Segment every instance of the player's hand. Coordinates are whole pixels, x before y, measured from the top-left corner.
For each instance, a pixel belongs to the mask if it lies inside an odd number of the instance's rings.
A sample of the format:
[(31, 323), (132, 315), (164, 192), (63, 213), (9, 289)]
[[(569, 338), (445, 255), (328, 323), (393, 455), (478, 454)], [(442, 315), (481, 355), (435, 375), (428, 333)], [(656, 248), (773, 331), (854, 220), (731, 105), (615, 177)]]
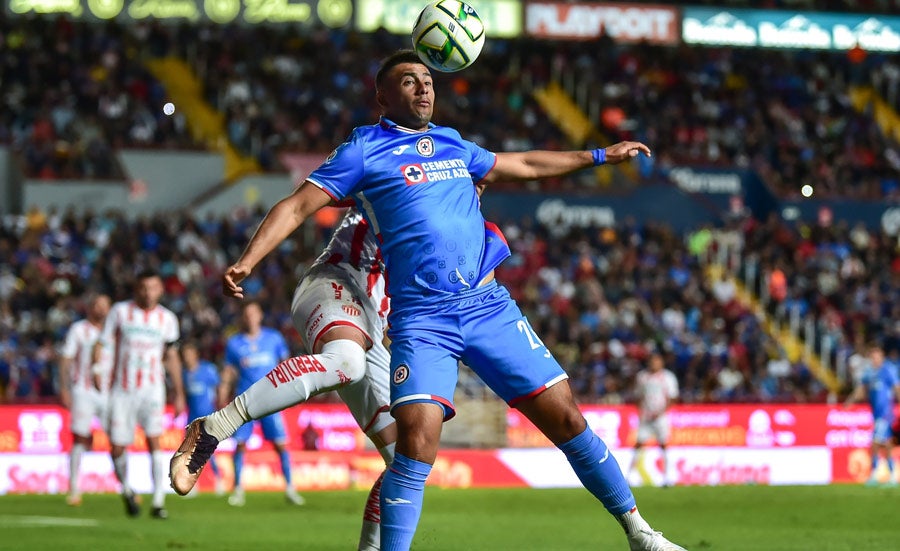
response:
[(66, 409), (71, 409), (71, 395), (69, 389), (62, 389), (60, 392), (60, 399), (62, 406)]
[(642, 152), (648, 157), (652, 156), (651, 150), (644, 144), (640, 142), (628, 141), (624, 141), (605, 148), (606, 154), (606, 163), (611, 164), (617, 164), (635, 157)]
[(243, 288), (239, 285), (251, 272), (250, 268), (244, 265), (238, 264), (234, 264), (228, 268), (223, 276), (223, 295), (235, 298), (243, 298)]
[(174, 416), (176, 417), (180, 416), (186, 409), (186, 403), (184, 395), (176, 395), (173, 402)]

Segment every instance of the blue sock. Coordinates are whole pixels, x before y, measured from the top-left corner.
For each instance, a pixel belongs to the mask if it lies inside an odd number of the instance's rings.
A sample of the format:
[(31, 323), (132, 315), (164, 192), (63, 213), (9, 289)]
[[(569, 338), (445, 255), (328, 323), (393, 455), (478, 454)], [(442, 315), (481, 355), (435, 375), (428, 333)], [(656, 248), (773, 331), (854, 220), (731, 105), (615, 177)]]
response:
[(218, 478), (220, 477), (220, 472), (217, 464), (214, 458), (215, 457), (210, 457), (209, 463), (212, 471), (215, 477)]
[(288, 451), (285, 449), (280, 452), (279, 455), (281, 466), (282, 471), (287, 487), (291, 487), (292, 480), (291, 479), (290, 456)]
[(606, 509), (613, 515), (619, 515), (630, 511), (635, 505), (635, 500), (617, 462), (604, 443), (588, 426), (584, 432), (558, 447), (564, 452), (578, 477), (586, 489), (599, 499)]
[(243, 452), (238, 452), (236, 451), (233, 456), (234, 468), (234, 487), (239, 487), (241, 483), (240, 481), (243, 464)]
[(894, 470), (894, 461), (890, 454), (890, 452), (888, 452), (888, 454), (886, 458), (888, 470), (889, 470), (889, 473), (893, 474)]
[(381, 519), (381, 551), (406, 551), (410, 548), (420, 516), (424, 494), (425, 482), (433, 466), (411, 459), (399, 453), (395, 453), (394, 460), (386, 472), (382, 484), (380, 499)]
[(871, 472), (873, 477), (876, 472), (878, 468), (879, 458), (879, 457), (877, 453), (873, 453), (872, 455), (872, 459)]

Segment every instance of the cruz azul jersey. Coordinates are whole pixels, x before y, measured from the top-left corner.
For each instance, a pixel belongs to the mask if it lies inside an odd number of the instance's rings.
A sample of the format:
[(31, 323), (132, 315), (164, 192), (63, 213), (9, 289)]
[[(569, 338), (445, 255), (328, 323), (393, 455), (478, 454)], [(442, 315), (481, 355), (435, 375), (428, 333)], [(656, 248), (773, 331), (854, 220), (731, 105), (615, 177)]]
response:
[(233, 336), (226, 342), (225, 363), (237, 369), (238, 377), (236, 393), (239, 394), (245, 391), (254, 383), (265, 376), (280, 362), (289, 357), (289, 351), (285, 340), (280, 332), (270, 328), (262, 327), (259, 334), (253, 338), (241, 332)]
[[(81, 388), (90, 389), (94, 388), (92, 368), (93, 348), (101, 334), (101, 328), (94, 325), (84, 318), (72, 324), (67, 334), (61, 353), (63, 357), (72, 360), (71, 370), (69, 375), (72, 388)], [(100, 364), (103, 368), (101, 388), (108, 389), (110, 374), (108, 368), (111, 358), (111, 353), (107, 347), (102, 347)]]
[(868, 396), (874, 419), (893, 419), (894, 393), (894, 387), (899, 384), (896, 366), (888, 361), (884, 361), (880, 368), (867, 367), (862, 376), (862, 382), (868, 390)]
[(130, 390), (148, 387), (160, 388), (166, 383), (163, 369), (163, 358), (167, 344), (176, 342), (179, 338), (179, 328), (177, 319), (174, 313), (160, 305), (146, 311), (132, 301), (123, 301), (113, 305), (107, 317), (101, 338), (105, 347), (111, 347), (113, 353), (112, 390)]
[(348, 140), (341, 145), (307, 179), (337, 200), (352, 196), (377, 237), (386, 269), (388, 293), (395, 308), (402, 303), (415, 303), (425, 298), (449, 296), (474, 287), (508, 255), (508, 248), (497, 230), (498, 249), (489, 244), (490, 232), (480, 211), (480, 204), (475, 185), (489, 173), (496, 161), (495, 155), (471, 142), (463, 140), (456, 130), (431, 124), (425, 132), (411, 131), (383, 118), (379, 124), (356, 128)]
[(190, 420), (212, 413), (215, 409), (216, 399), (216, 390), (219, 383), (219, 376), (216, 366), (208, 361), (200, 361), (196, 368), (192, 370), (185, 368), (183, 372), (186, 402)]

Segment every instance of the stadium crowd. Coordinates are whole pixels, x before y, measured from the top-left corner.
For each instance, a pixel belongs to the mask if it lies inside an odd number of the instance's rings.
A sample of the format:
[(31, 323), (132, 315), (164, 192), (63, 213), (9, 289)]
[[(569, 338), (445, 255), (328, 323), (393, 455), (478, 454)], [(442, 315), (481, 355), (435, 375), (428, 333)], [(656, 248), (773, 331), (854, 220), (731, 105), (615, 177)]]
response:
[[(855, 112), (846, 93), (850, 83), (872, 80), (887, 97), (896, 97), (897, 67), (878, 54), (857, 59), (844, 53), (624, 45), (601, 39), (598, 43), (491, 39), (476, 64), (464, 72), (437, 78), (436, 121), (459, 129), (466, 137), (494, 150), (559, 149), (570, 146), (534, 101), (530, 90), (560, 77), (588, 90), (600, 107), (596, 124), (607, 140), (638, 138), (655, 146), (655, 163), (644, 166), (643, 177), (657, 177), (656, 170), (684, 164), (753, 168), (777, 195), (797, 198), (804, 183), (814, 185), (817, 197), (890, 198), (900, 197), (900, 149), (885, 137), (870, 114)], [(281, 151), (328, 152), (357, 125), (368, 124), (378, 116), (373, 91), (378, 59), (407, 44), (407, 38), (381, 31), (370, 34), (315, 29), (299, 32), (293, 27), (167, 26), (147, 22), (125, 27), (112, 22), (99, 25), (45, 18), (9, 20), (0, 15), (0, 80), (3, 84), (0, 141), (14, 145), (26, 175), (43, 178), (123, 176), (110, 151), (125, 147), (195, 147), (182, 112), (164, 116), (165, 89), (143, 69), (143, 59), (173, 55), (186, 61), (203, 83), (207, 102), (225, 115), (227, 137), (242, 152), (257, 159), (265, 170), (282, 170), (277, 157)], [(581, 180), (543, 181), (543, 188), (579, 188)]]
[[(681, 399), (686, 402), (733, 401), (823, 401), (828, 394), (802, 361), (791, 363), (777, 343), (765, 333), (747, 307), (736, 300), (734, 286), (726, 281), (710, 281), (701, 260), (711, 243), (704, 227), (684, 237), (661, 225), (636, 226), (627, 222), (615, 228), (564, 229), (507, 221), (502, 224), (514, 254), (498, 269), (498, 278), (508, 286), (544, 340), (570, 374), (581, 401), (614, 403), (632, 399), (633, 376), (653, 350), (662, 350), (681, 384)], [(236, 258), (262, 215), (262, 210), (225, 219), (194, 220), (186, 216), (159, 216), (130, 222), (115, 214), (76, 215), (33, 211), (23, 216), (6, 216), (0, 229), (0, 381), (6, 398), (19, 401), (53, 400), (58, 391), (58, 347), (69, 324), (82, 315), (84, 292), (102, 290), (121, 300), (129, 295), (130, 277), (143, 267), (153, 267), (162, 273), (167, 291), (163, 302), (179, 316), (184, 336), (198, 341), (204, 357), (220, 362), (225, 338), (236, 329), (237, 303), (221, 297), (219, 277), (228, 260)], [(900, 265), (895, 242), (859, 227), (797, 228), (772, 220), (756, 227), (745, 226), (745, 258), (762, 266), (778, 267), (787, 273), (788, 288), (779, 300), (802, 302), (807, 313), (845, 345), (840, 353), (853, 354), (854, 335), (900, 337), (899, 329), (883, 320), (898, 319)], [(262, 300), (269, 324), (284, 331), (294, 352), (302, 351), (290, 320), (289, 305), (295, 282), (316, 253), (300, 236), (287, 241), (245, 284), (246, 291)], [(324, 233), (315, 241), (324, 244)]]

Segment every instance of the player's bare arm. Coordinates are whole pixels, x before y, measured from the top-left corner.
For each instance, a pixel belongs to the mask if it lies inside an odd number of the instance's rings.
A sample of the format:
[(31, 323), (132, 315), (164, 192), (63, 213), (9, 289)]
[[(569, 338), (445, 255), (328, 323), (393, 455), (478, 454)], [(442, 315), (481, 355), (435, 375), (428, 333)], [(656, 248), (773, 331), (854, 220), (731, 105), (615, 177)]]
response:
[(864, 385), (857, 385), (850, 394), (847, 398), (843, 404), (845, 408), (858, 402), (865, 398), (865, 389)]
[(227, 296), (243, 299), (243, 288), (239, 285), (259, 262), (302, 224), (304, 220), (321, 208), (333, 202), (331, 196), (307, 180), (291, 194), (274, 205), (263, 219), (238, 261), (228, 268), (223, 277), (223, 293)]
[(60, 364), (60, 400), (63, 406), (67, 409), (71, 409), (71, 392), (70, 394), (71, 383), (70, 379), (71, 367), (73, 362), (72, 358), (62, 357)]
[(164, 364), (165, 368), (169, 374), (173, 388), (174, 398), (174, 408), (176, 417), (186, 410), (186, 403), (183, 384), (182, 371), (182, 362), (176, 345), (171, 345), (166, 348), (164, 360)]
[(234, 384), (237, 376), (236, 369), (230, 365), (225, 365), (220, 375), (220, 382), (217, 389), (217, 399), (219, 408), (223, 407), (231, 401)]
[[(485, 177), (484, 182), (519, 180), (529, 180), (560, 176), (594, 166), (595, 160), (593, 151), (565, 151), (567, 152), (535, 150), (533, 151), (496, 153), (497, 161), (493, 170)], [(605, 148), (605, 164), (617, 164), (635, 157), (641, 153), (651, 157), (651, 149), (641, 142), (624, 141)]]

